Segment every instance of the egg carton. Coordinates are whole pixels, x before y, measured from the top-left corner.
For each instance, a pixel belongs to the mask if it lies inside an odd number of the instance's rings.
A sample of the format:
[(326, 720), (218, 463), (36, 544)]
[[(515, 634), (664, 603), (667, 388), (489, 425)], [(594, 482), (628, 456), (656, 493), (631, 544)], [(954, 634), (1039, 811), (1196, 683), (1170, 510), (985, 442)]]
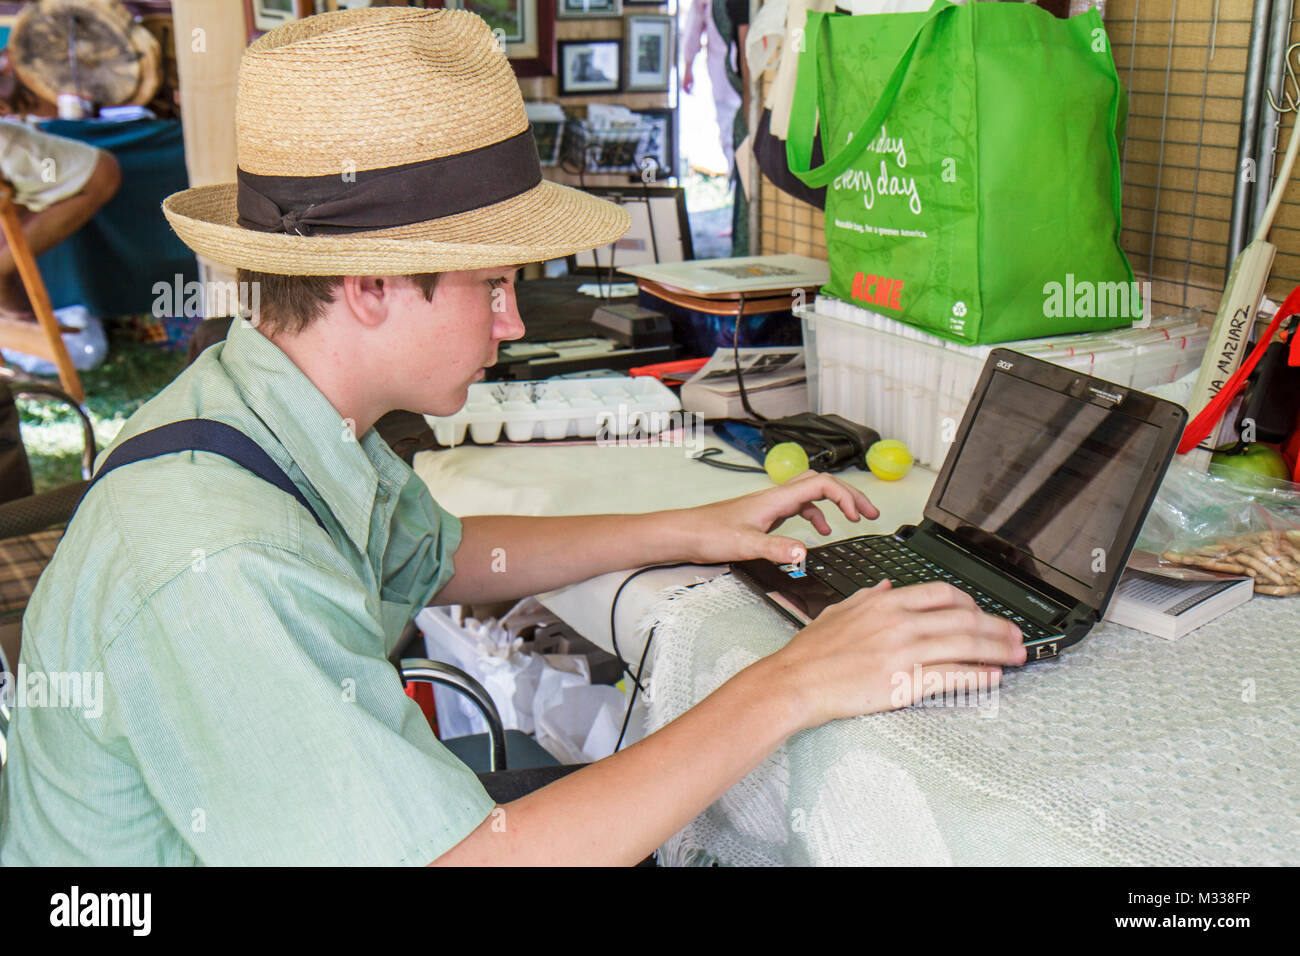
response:
[(672, 412), (680, 411), (680, 402), (662, 382), (650, 377), (613, 377), (514, 382), (489, 382), (470, 384), (466, 404), (452, 416), (425, 416), (439, 444), (446, 446), (462, 445), (468, 438), (479, 445), (500, 442), (503, 430), (506, 441), (523, 442), (538, 439), (554, 440), (574, 438), (623, 437), (632, 434), (649, 437), (669, 427)]

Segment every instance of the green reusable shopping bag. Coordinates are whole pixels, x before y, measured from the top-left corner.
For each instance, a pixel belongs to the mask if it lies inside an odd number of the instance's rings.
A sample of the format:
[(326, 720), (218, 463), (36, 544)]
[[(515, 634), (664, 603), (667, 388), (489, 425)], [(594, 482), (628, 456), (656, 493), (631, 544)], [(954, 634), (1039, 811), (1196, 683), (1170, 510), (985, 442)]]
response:
[[(1142, 318), (1142, 297), (1119, 241), (1121, 210), (1118, 144), (1128, 109), (1100, 17), (1094, 10), (1064, 21), (1031, 4), (974, 2), (962, 7), (940, 0), (926, 13), (858, 15), (808, 13), (786, 152), (791, 170), (809, 186), (828, 186), (825, 223), (831, 278), (823, 292), (956, 342), (974, 344), (1118, 327)], [(809, 163), (819, 118), (826, 163), (812, 170)]]

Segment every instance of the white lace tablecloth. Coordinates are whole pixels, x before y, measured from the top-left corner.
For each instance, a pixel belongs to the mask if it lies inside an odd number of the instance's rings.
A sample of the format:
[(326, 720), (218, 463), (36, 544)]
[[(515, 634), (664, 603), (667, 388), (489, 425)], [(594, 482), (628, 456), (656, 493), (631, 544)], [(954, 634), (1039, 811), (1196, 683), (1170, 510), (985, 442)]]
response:
[[(1300, 722), (1300, 598), (1259, 598), (1175, 642), (1105, 623), (1056, 661), (1007, 671), (997, 694), (980, 707), (921, 707), (841, 721), (797, 734), (663, 847), (660, 863), (940, 865), (949, 864), (1250, 865), (1295, 863), (1300, 849), (1300, 792), (1296, 740)], [(727, 574), (668, 597), (651, 609), (646, 622), (656, 623), (648, 732), (671, 721), (745, 666), (787, 643), (796, 628)]]

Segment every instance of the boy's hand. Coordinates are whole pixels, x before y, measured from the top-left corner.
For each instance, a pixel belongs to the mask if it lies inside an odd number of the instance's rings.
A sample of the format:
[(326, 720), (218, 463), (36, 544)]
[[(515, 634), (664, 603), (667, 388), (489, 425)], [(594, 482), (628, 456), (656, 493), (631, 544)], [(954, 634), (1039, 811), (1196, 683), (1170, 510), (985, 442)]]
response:
[[(1022, 665), (1027, 657), (1019, 630), (1009, 621), (980, 611), (970, 596), (945, 582), (930, 582), (894, 589), (884, 581), (827, 608), (783, 648), (753, 667), (766, 673), (771, 693), (794, 704), (792, 719), (796, 729), (817, 726), (830, 720), (894, 709), (913, 703), (921, 693), (927, 674), (964, 675), (964, 686), (946, 679), (944, 686), (977, 687), (982, 673), (985, 687), (999, 684), (1002, 666)], [(921, 666), (922, 687), (916, 686), (914, 667)]]
[(685, 559), (704, 564), (763, 558), (779, 563), (800, 561), (805, 555), (806, 545), (793, 538), (769, 534), (786, 520), (797, 515), (807, 519), (821, 535), (830, 535), (830, 527), (821, 511), (814, 502), (825, 499), (838, 506), (847, 518), (856, 522), (863, 516), (873, 520), (880, 514), (864, 494), (833, 476), (808, 470), (778, 486), (712, 504), (669, 513), (681, 524), (688, 549)]

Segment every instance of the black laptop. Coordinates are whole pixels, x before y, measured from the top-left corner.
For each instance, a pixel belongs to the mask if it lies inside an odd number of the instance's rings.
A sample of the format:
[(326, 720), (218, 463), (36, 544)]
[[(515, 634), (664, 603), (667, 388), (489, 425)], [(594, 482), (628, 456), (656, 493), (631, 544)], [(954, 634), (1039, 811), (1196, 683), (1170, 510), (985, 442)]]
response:
[(1101, 619), (1181, 436), (1188, 415), (1174, 403), (1005, 349), (994, 349), (989, 356), (918, 525), (905, 525), (891, 535), (867, 535), (810, 548), (803, 566), (752, 560), (732, 564), (733, 572), (794, 622), (804, 625), (827, 606), (886, 577), (896, 586), (944, 579), (970, 594), (984, 610), (1009, 618), (1022, 630), (1030, 662), (1052, 658), (1078, 641)]

